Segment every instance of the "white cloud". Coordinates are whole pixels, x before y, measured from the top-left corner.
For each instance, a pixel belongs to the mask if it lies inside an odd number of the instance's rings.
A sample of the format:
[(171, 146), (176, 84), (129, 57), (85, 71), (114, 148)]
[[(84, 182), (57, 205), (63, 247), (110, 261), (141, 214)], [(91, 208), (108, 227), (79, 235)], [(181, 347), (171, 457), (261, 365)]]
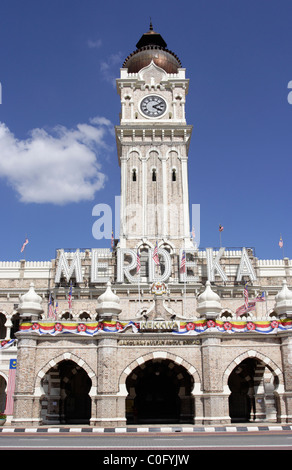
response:
[(88, 40), (87, 43), (89, 48), (93, 48), (98, 49), (101, 47), (102, 43), (101, 39), (97, 39), (99, 40)]
[(122, 65), (123, 61), (123, 58), (121, 52), (117, 52), (119, 53), (112, 54), (105, 60), (103, 60), (100, 64), (100, 68), (103, 78), (107, 81), (111, 83), (114, 88), (116, 87), (116, 80), (117, 68), (118, 66), (118, 70)]
[(106, 140), (107, 133), (112, 133), (113, 126), (108, 119), (101, 117), (91, 118), (89, 123), (78, 124), (75, 129), (69, 129), (63, 126), (56, 127), (49, 133), (43, 129), (34, 129), (27, 140), (19, 140), (15, 137), (4, 123), (0, 123), (0, 177), (4, 178), (14, 189), (22, 202), (31, 203), (50, 203), (60, 205), (93, 199), (96, 192), (104, 187), (106, 176), (101, 169), (101, 165), (98, 159), (101, 151), (105, 152), (109, 149)]

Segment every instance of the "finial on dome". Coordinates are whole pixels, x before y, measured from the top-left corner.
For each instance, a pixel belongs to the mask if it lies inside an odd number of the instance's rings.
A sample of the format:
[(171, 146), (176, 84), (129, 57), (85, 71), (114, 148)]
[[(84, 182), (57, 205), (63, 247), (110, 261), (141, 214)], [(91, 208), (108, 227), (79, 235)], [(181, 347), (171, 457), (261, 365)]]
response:
[(167, 44), (160, 34), (153, 29), (152, 19), (150, 18), (149, 30), (142, 35), (136, 45), (136, 50), (127, 57), (123, 64), (123, 68), (127, 68), (129, 73), (138, 73), (143, 68), (150, 64), (153, 61), (158, 66), (168, 73), (178, 73), (178, 69), (181, 68), (181, 63), (178, 57), (174, 53), (167, 49)]
[(43, 299), (35, 292), (34, 285), (33, 281), (30, 285), (28, 292), (21, 296), (20, 299), (19, 306), (17, 310), (22, 318), (39, 318), (43, 310), (41, 304)]
[(222, 308), (220, 301), (220, 297), (212, 290), (210, 281), (207, 281), (205, 291), (199, 295), (198, 299), (198, 303), (197, 310), (200, 314), (200, 316), (209, 319), (213, 319), (217, 318), (217, 317), (220, 312)]
[(286, 279), (285, 278), (282, 282), (282, 288), (275, 297), (275, 301), (274, 310), (279, 316), (280, 318), (291, 317), (292, 313), (292, 291), (288, 288)]
[(120, 304), (119, 306), (120, 301), (119, 297), (112, 292), (111, 286), (111, 282), (109, 280), (107, 283), (107, 287), (104, 293), (100, 295), (97, 301), (98, 305), (96, 311), (99, 315), (99, 317), (107, 320), (116, 319), (121, 311)]

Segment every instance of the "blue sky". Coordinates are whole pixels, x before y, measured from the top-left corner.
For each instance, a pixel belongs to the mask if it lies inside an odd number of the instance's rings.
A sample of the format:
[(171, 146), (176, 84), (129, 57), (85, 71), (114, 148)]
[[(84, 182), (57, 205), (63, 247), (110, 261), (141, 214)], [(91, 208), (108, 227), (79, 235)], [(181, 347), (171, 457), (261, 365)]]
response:
[(106, 2), (90, 0), (2, 0), (0, 7), (0, 80), (2, 87), (2, 98), (0, 106), (0, 142), (1, 260), (21, 260), (20, 249), (26, 235), (30, 237), (25, 256), (27, 260), (51, 260), (57, 248), (79, 248), (110, 247), (110, 240), (96, 240), (91, 233), (95, 219), (92, 215), (93, 207), (100, 202), (114, 207), (114, 201), (120, 190), (120, 175), (113, 129), (118, 123), (120, 104), (114, 81), (125, 58), (131, 53), (142, 34), (148, 30), (150, 16), (154, 27), (163, 36), (169, 49), (178, 55), (190, 81), (186, 110), (188, 123), (194, 126), (189, 155), (189, 176), (190, 204), (201, 204), (200, 247), (219, 245), (218, 225), (223, 224), (222, 245), (228, 247), (254, 247), (257, 257), (265, 259), (281, 259), (283, 254), (278, 245), (280, 233), (284, 239), (284, 256), (292, 257), (291, 184), (292, 106), (288, 101), (288, 84), (292, 79), (292, 0), (231, 0), (149, 1), (142, 5), (130, 0)]

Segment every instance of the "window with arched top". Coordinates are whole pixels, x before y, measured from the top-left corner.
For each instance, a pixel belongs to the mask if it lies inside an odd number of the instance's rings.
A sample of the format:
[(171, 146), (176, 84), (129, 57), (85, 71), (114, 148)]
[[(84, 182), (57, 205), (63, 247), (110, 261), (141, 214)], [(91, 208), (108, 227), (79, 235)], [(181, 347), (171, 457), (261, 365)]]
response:
[(156, 174), (156, 169), (152, 169), (152, 181), (155, 182), (156, 182), (157, 175)]
[(176, 180), (176, 169), (172, 169), (172, 181), (175, 182)]
[(88, 312), (83, 312), (79, 315), (79, 319), (85, 321), (90, 320), (90, 316)]
[(133, 169), (132, 172), (132, 181), (135, 182), (137, 181), (137, 176), (136, 169)]
[(62, 313), (61, 320), (71, 320), (73, 319), (73, 315), (69, 312), (65, 312), (63, 315)]

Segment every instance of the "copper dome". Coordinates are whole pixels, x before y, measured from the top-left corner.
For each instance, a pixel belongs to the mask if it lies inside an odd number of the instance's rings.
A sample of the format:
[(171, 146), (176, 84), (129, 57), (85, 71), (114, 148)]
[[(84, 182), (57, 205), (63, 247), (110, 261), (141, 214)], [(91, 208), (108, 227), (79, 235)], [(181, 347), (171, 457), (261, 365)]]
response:
[(153, 30), (151, 22), (149, 31), (142, 36), (136, 45), (137, 49), (127, 57), (123, 64), (123, 68), (127, 68), (129, 73), (136, 73), (144, 67), (150, 64), (153, 59), (155, 64), (163, 69), (168, 73), (177, 73), (177, 69), (181, 67), (181, 62), (177, 56), (166, 48), (167, 45), (161, 35)]

